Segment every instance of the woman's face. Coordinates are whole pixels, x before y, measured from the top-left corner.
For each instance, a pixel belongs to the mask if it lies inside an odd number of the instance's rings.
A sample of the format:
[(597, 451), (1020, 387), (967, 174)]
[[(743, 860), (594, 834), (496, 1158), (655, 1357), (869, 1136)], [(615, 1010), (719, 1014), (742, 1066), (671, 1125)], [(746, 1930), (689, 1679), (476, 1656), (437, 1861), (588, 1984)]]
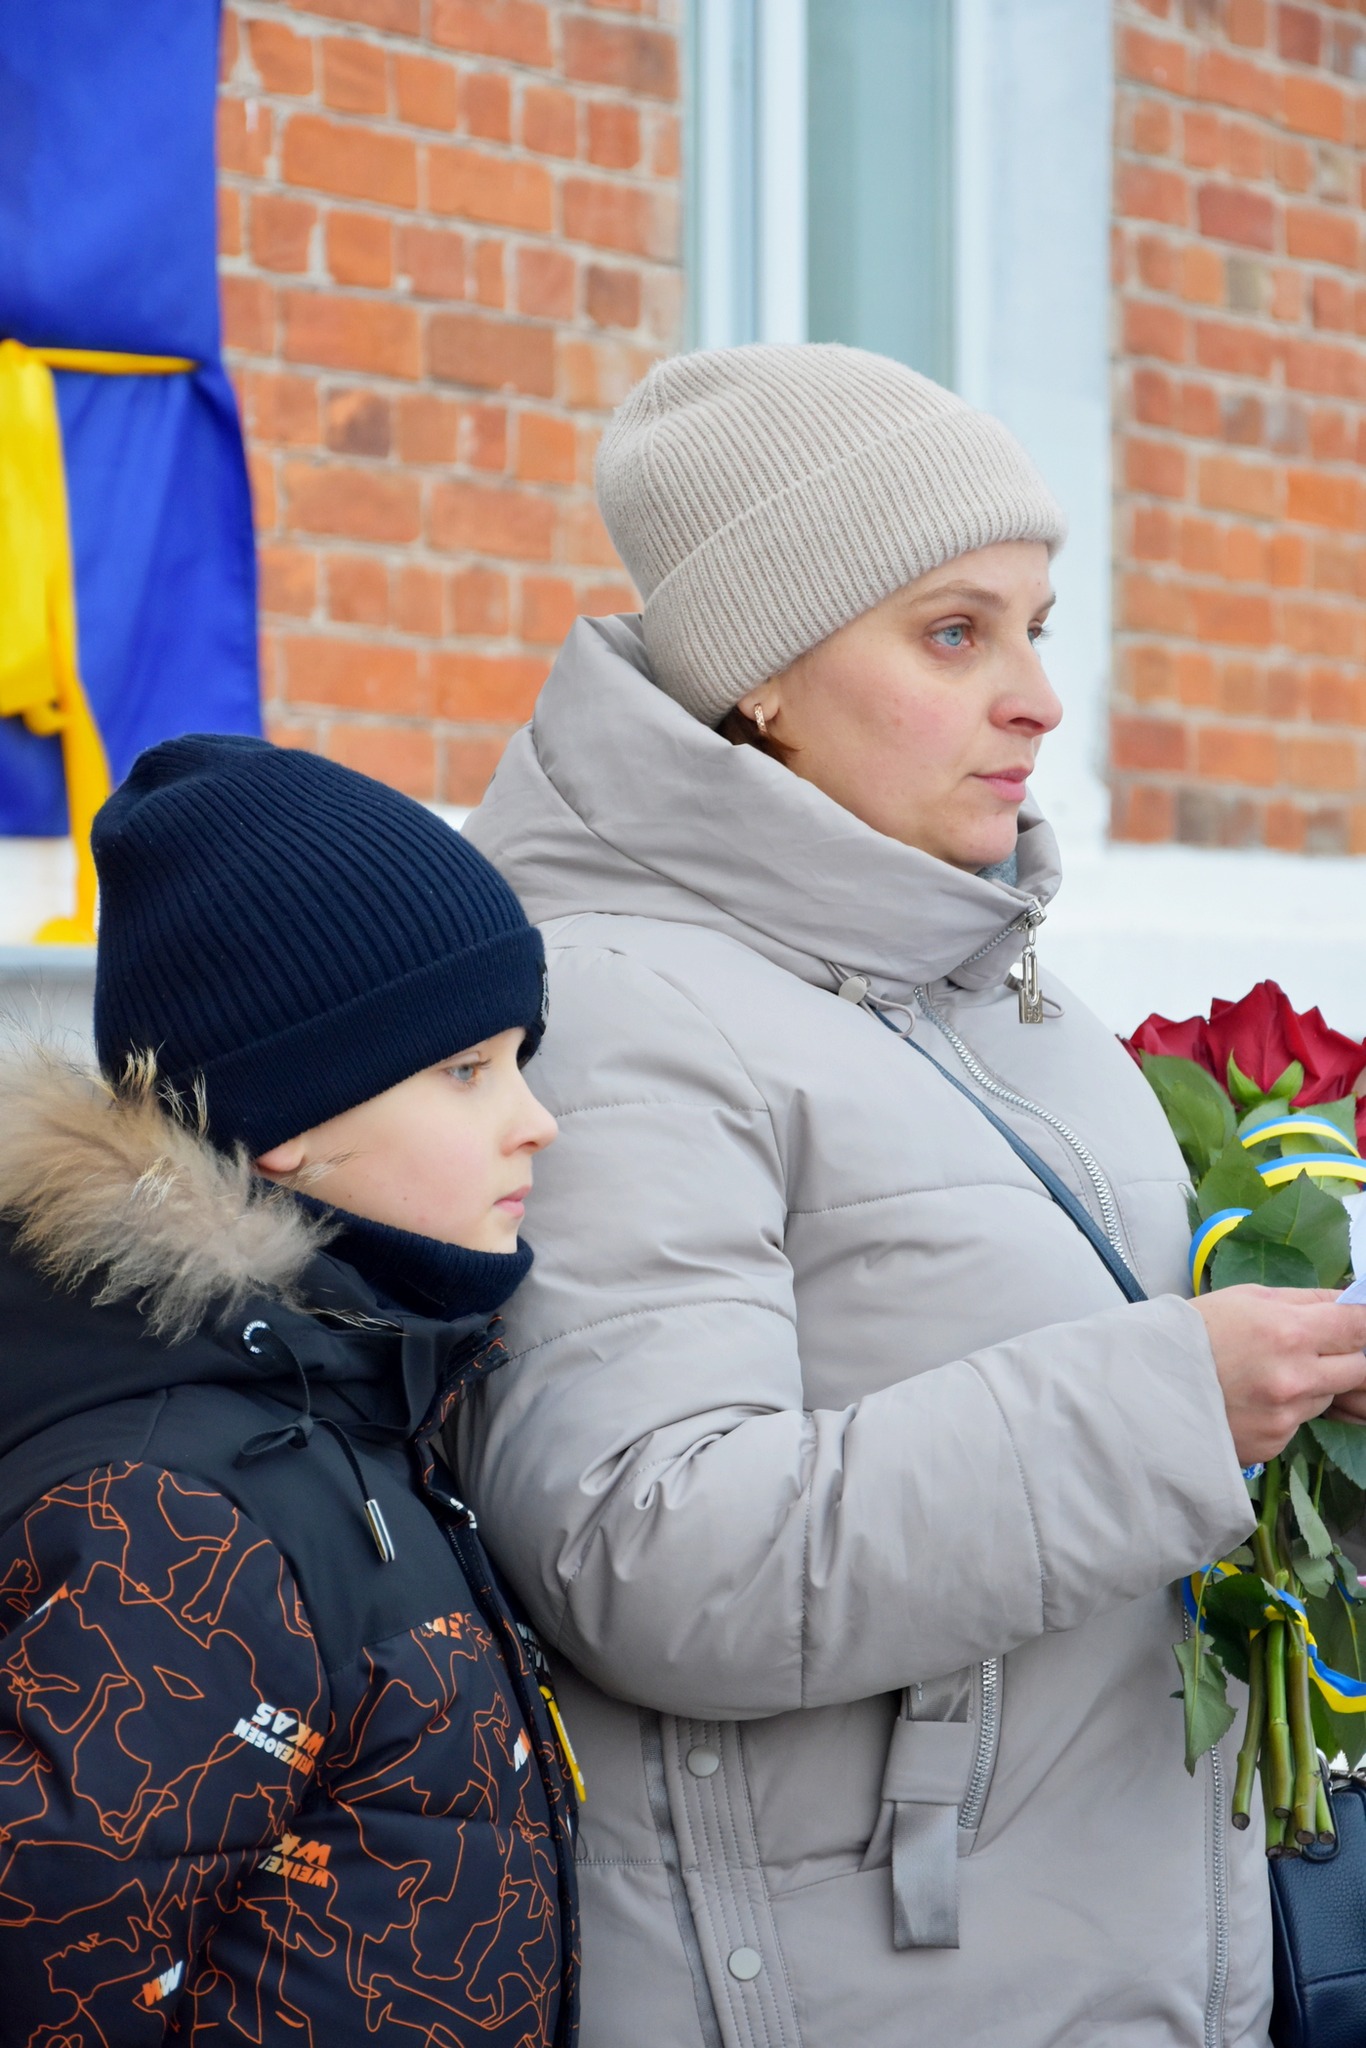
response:
[(969, 871), (1006, 859), (1016, 843), (1018, 813), (1041, 741), (1060, 721), (1062, 708), (1044, 673), (1038, 646), (1052, 602), (1047, 551), (1042, 542), (1002, 542), (964, 554), (898, 590), (741, 699), (740, 709), (752, 720), (757, 706), (785, 764), (881, 833)]

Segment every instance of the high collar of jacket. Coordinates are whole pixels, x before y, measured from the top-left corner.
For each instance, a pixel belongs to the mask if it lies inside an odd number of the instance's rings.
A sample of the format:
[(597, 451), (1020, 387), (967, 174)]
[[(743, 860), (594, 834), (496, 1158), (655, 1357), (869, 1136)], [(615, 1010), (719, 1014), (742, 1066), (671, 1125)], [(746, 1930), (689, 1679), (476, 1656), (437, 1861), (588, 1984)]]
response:
[[(490, 1322), (486, 1307), (457, 1319), (409, 1314), (380, 1298), (374, 1286), (329, 1247), (336, 1225), (259, 1180), (244, 1153), (230, 1158), (213, 1147), (188, 1115), (163, 1097), (150, 1070), (122, 1091), (45, 1046), (28, 1042), (0, 1056), (0, 1453), (50, 1424), (110, 1402), (196, 1382), (254, 1388), (293, 1402), (303, 1374), (322, 1409), (334, 1388), (347, 1413), (411, 1434), (479, 1354)], [(283, 1341), (263, 1353), (246, 1335), (261, 1320)]]
[(637, 617), (578, 621), (538, 700), (534, 720), (510, 743), (487, 797), (466, 827), (472, 840), (498, 865), (537, 921), (583, 912), (630, 914), (701, 924), (739, 939), (813, 982), (829, 983), (829, 962), (864, 973), (898, 994), (948, 976), (964, 987), (987, 987), (1002, 980), (1018, 950), (1020, 921), (1033, 902), (1046, 907), (1060, 882), (1052, 829), (1029, 804), (1022, 810), (1016, 883), (965, 872), (879, 833), (757, 749), (733, 745), (682, 710), (651, 679)]

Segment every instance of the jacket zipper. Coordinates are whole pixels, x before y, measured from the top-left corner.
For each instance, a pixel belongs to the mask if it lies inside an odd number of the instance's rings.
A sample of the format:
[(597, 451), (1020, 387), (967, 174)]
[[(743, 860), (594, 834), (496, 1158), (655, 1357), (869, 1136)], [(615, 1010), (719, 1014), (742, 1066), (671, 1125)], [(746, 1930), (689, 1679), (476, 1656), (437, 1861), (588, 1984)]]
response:
[(1102, 1227), (1114, 1250), (1131, 1263), (1131, 1255), (1122, 1235), (1114, 1193), (1089, 1147), (1057, 1116), (1005, 1085), (988, 1070), (936, 1009), (925, 985), (917, 985), (912, 994), (929, 1022), (940, 1031), (977, 1085), (987, 1093), (1043, 1121), (1069, 1146), (1085, 1170), (1096, 1197)]
[(974, 1833), (979, 1826), (994, 1769), (999, 1740), (1001, 1712), (1001, 1657), (992, 1656), (981, 1663), (981, 1704), (977, 1745), (967, 1789), (959, 1808), (958, 1825), (961, 1831)]
[[(1211, 1876), (1214, 1899), (1214, 1952), (1204, 2018), (1204, 2048), (1223, 2048), (1225, 2012), (1230, 1956), (1226, 1818), (1224, 1808), (1223, 1759), (1216, 1743), (1209, 1752), (1212, 1810), (1211, 1845)], [(1183, 1615), (1183, 1636), (1188, 1641), (1192, 1635), (1189, 1615)]]

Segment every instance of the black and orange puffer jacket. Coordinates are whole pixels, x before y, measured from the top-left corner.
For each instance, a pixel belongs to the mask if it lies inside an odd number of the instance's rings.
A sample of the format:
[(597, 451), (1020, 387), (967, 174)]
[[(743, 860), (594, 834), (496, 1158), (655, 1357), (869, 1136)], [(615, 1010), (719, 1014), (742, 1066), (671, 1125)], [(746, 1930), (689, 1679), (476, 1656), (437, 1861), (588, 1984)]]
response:
[(319, 1248), (319, 1228), (293, 1201), (272, 1196), (146, 1093), (118, 1100), (97, 1080), (31, 1048), (0, 1066), (0, 1768), (0, 2037), (5, 2043), (117, 2048), (165, 2040), (343, 2048), (375, 2036), (444, 2048), (571, 2048), (576, 2009), (571, 1790), (529, 1633), (512, 1614), (440, 1452), (441, 1431), (465, 1387), (502, 1358), (485, 1314), (453, 1324), (392, 1311), (351, 1267)]

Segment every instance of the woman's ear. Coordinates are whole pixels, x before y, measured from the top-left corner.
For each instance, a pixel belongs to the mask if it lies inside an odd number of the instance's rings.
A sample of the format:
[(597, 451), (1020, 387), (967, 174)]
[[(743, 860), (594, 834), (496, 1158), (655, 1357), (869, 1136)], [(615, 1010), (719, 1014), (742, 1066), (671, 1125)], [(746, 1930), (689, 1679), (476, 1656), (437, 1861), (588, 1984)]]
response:
[(302, 1138), (295, 1138), (283, 1142), (258, 1156), (254, 1162), (258, 1172), (271, 1179), (290, 1176), (298, 1172), (305, 1163), (306, 1149)]

